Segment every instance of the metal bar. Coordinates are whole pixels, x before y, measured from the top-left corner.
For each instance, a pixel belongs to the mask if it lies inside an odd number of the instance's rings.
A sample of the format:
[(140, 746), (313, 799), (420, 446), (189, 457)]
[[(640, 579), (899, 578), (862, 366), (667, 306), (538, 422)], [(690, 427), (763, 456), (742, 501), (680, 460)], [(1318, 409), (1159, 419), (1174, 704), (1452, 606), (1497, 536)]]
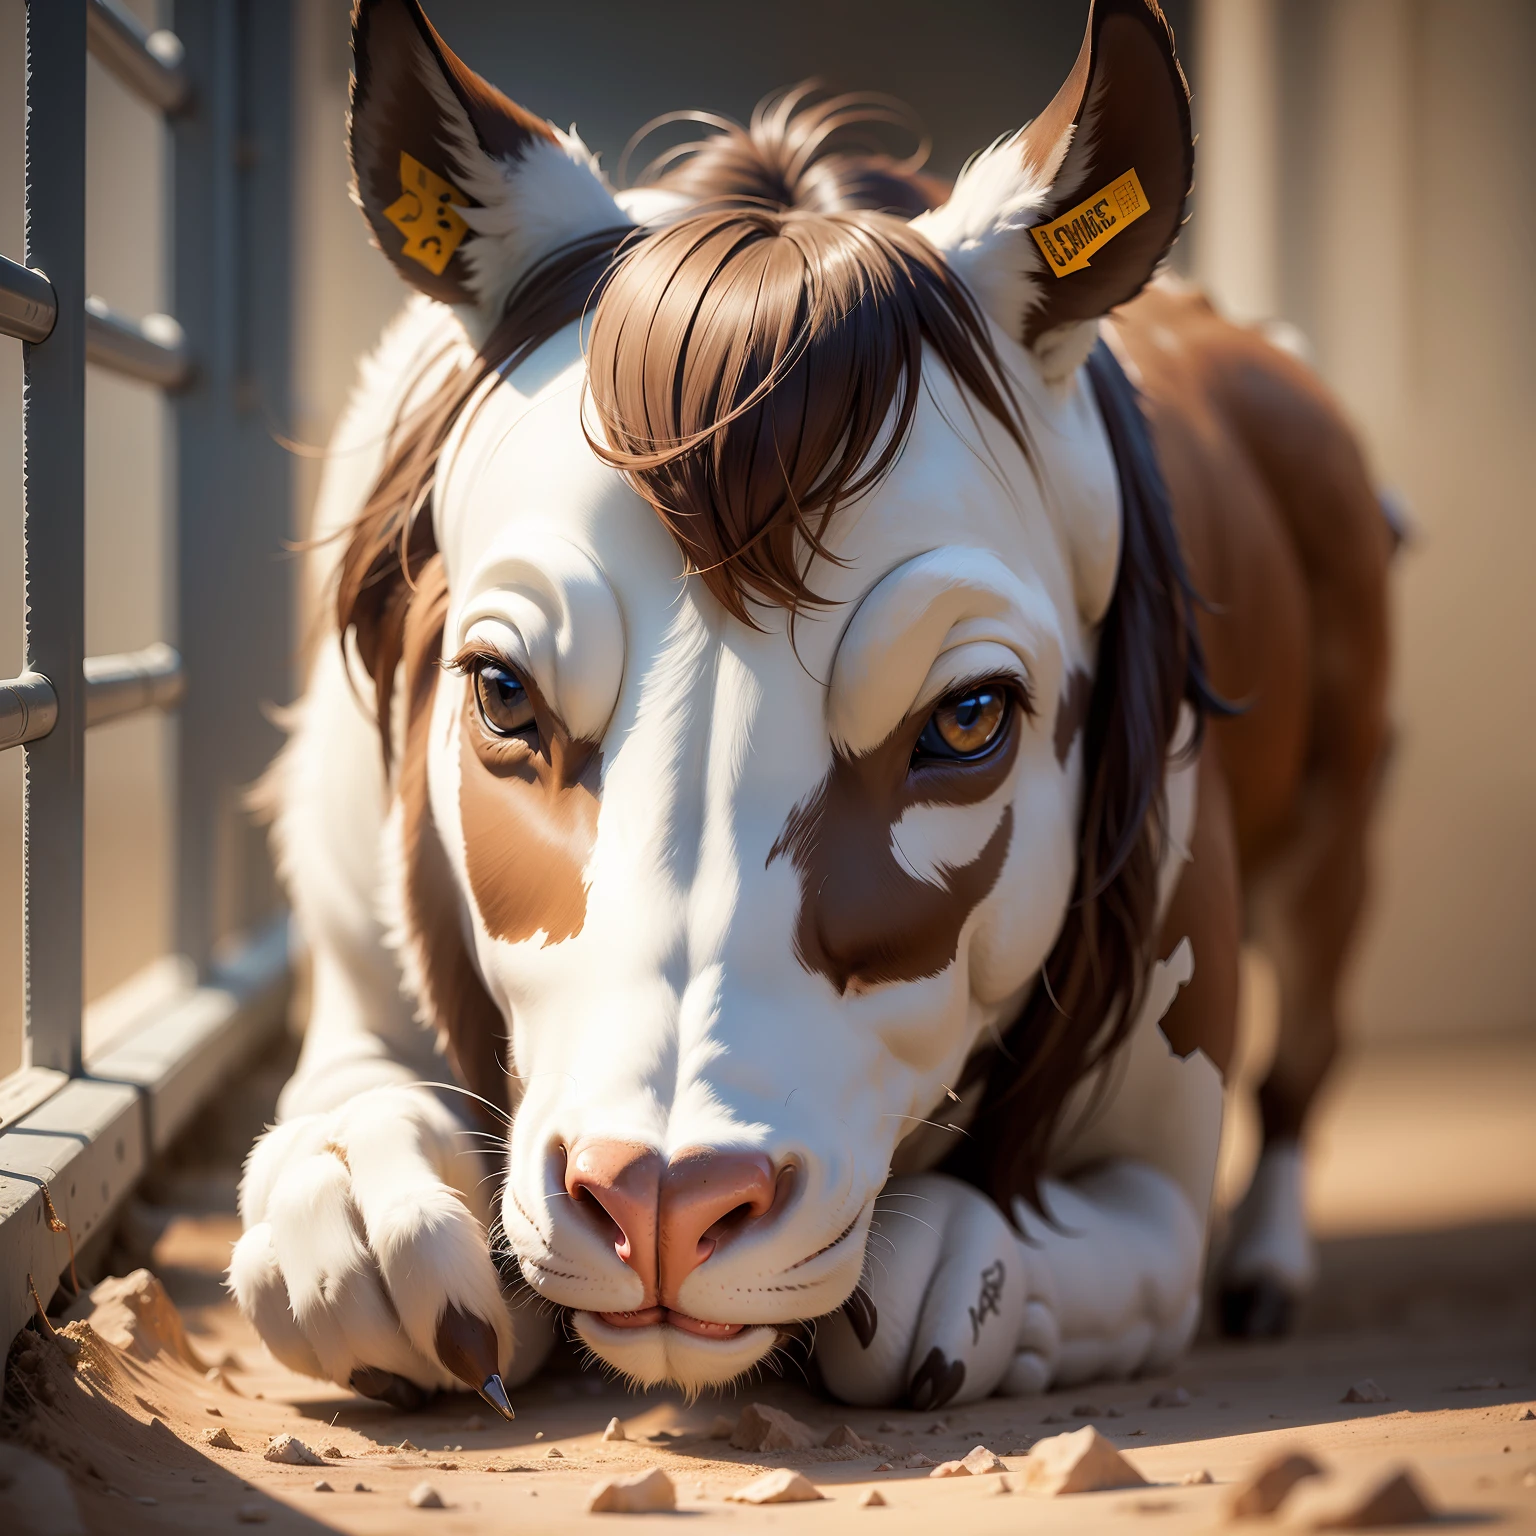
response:
[(17, 678), (0, 681), (0, 749), (42, 740), (53, 731), (58, 718), (58, 698), (52, 685), (47, 678), (35, 673), (26, 673)]
[(184, 50), (176, 33), (163, 29), (149, 31), (117, 0), (90, 0), (87, 18), (88, 51), (132, 91), (165, 114), (177, 114), (191, 103), (190, 83), (183, 66)]
[(84, 598), (86, 35), (85, 6), (52, 0), (27, 0), (26, 147), (26, 266), (46, 272), (55, 294), (58, 320), (45, 344), (24, 344), (24, 561), (26, 604), (25, 670), (51, 680), (58, 714), (53, 731), (27, 745), (24, 840), (24, 917), (26, 1064), (77, 1073), (81, 1063), (82, 990), (84, 723)]
[(0, 255), (0, 332), (33, 344), (47, 340), (54, 327), (57, 311), (52, 285), (44, 275)]
[(173, 317), (161, 314), (149, 314), (139, 323), (112, 311), (99, 297), (91, 296), (85, 302), (85, 341), (87, 362), (167, 390), (179, 389), (191, 379), (192, 363), (182, 328)]
[[(186, 684), (179, 652), (160, 641), (141, 650), (86, 658), (84, 666), (86, 696), (85, 721), (87, 729), (152, 708), (170, 708), (180, 701)], [(4, 708), (4, 697), (0, 693), (0, 709)]]

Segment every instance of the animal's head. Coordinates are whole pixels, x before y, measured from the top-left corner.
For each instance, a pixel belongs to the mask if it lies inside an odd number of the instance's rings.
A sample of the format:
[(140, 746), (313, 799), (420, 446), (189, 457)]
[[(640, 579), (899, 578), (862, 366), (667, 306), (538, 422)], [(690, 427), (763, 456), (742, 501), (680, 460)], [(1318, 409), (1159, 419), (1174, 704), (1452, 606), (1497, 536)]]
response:
[(501, 1220), (526, 1277), (602, 1358), (643, 1381), (725, 1382), (763, 1358), (785, 1325), (840, 1308), (857, 1286), (877, 1194), (928, 1122), (979, 1109), (978, 1054), (1006, 1038), (1012, 1061), (973, 1128), (996, 1180), (1030, 1180), (1063, 1095), (1125, 1011), (1147, 956), (1160, 770), (1185, 682), (1184, 598), (1167, 529), (1126, 509), (1104, 418), (1081, 368), (1103, 314), (1144, 285), (1181, 223), (1192, 168), (1187, 97), (1161, 13), (1145, 0), (1098, 0), (1074, 73), (1041, 117), (973, 160), (946, 204), (925, 213), (921, 183), (893, 163), (838, 155), (818, 138), (839, 114), (784, 107), (709, 143), (640, 198), (615, 197), (580, 143), (517, 107), (456, 60), (411, 0), (360, 0), (351, 133), (358, 199), (385, 253), (410, 283), (457, 311), (468, 339), (395, 429), (395, 450), (343, 561), (340, 614), (377, 686), (396, 795), (401, 950), (418, 997), (469, 1085), (514, 1116)]

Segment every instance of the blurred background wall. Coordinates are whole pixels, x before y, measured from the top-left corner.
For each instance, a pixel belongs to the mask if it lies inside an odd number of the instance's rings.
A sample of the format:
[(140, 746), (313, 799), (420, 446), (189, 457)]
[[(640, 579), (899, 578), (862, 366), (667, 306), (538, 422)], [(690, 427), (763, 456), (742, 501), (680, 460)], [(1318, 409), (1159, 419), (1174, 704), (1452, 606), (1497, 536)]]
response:
[[(1536, 609), (1526, 593), (1536, 566), (1536, 524), (1526, 463), (1536, 401), (1536, 300), (1529, 274), (1536, 220), (1536, 6), (1513, 0), (1186, 0), (1168, 6), (1194, 90), (1199, 141), (1195, 215), (1176, 258), (1238, 320), (1289, 322), (1360, 428), (1381, 481), (1404, 500), (1417, 531), (1395, 574), (1397, 747), (1380, 824), (1376, 898), (1348, 1009), (1359, 1040), (1536, 1031), (1536, 686)], [(579, 130), (612, 171), (631, 132), (656, 113), (697, 106), (743, 118), (766, 91), (814, 75), (835, 88), (882, 89), (911, 103), (933, 134), (933, 169), (950, 176), (970, 153), (1039, 110), (1072, 64), (1085, 6), (1060, 0), (787, 0), (770, 10), (688, 0), (525, 7), (494, 0), (433, 0), (432, 16), (458, 52), (528, 107)], [(347, 0), (292, 0), (296, 13), (296, 358), (294, 439), (321, 446), (344, 400), (356, 362), (403, 296), (400, 282), (372, 249), (346, 193)], [(99, 998), (165, 948), (172, 724), (150, 716), (92, 733), (88, 763), (87, 989)], [(88, 645), (95, 651), (136, 647), (163, 634), (170, 559), (161, 512), (168, 487), (163, 408), (151, 392), (90, 374)], [(88, 277), (94, 291), (135, 316), (161, 306), (165, 289), (165, 131), (91, 62)], [(0, 345), (0, 663), (20, 659), (19, 345)], [(19, 753), (0, 754), (0, 1073), (13, 1064), (19, 1038)], [(0, 250), (21, 252), (21, 0), (0, 0)], [(300, 473), (294, 526), (307, 519), (317, 468), (309, 458)], [(133, 0), (133, 10), (153, 25), (157, 0)]]

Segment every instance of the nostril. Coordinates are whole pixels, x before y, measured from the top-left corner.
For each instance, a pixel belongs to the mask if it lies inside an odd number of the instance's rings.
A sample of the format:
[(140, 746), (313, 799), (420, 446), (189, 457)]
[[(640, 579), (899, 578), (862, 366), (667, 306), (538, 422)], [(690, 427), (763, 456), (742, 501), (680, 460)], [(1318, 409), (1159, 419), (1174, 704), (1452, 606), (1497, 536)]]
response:
[(580, 1140), (572, 1146), (567, 1157), (564, 1183), (568, 1196), (591, 1220), (605, 1240), (611, 1242), (618, 1257), (643, 1279), (648, 1298), (654, 1290), (656, 1265), (656, 1219), (661, 1161), (655, 1151), (643, 1145), (592, 1138)]
[(659, 1240), (662, 1292), (670, 1299), (683, 1279), (711, 1257), (723, 1242), (738, 1235), (774, 1210), (787, 1170), (776, 1172), (771, 1161), (762, 1154), (699, 1151), (682, 1154), (671, 1163), (662, 1179)]

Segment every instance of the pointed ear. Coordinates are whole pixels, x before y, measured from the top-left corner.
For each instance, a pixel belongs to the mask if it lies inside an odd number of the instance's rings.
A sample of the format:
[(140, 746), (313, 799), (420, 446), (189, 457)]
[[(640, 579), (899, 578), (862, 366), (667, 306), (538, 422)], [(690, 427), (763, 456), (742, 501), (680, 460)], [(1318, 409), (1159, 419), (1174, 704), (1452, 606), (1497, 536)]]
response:
[(996, 143), (965, 167), (947, 204), (913, 222), (961, 274), (994, 320), (1048, 363), (1065, 354), (1073, 368), (1087, 355), (1097, 319), (1141, 290), (1168, 251), (1184, 219), (1194, 167), (1188, 89), (1158, 0), (1092, 0), (1085, 38), (1071, 74), (1046, 110), (1023, 130)]
[(353, 15), (353, 72), (349, 135), (355, 197), (379, 246), (408, 283), (460, 311), (482, 334), (494, 325), (516, 280), (558, 246), (604, 230), (630, 227), (584, 145), (517, 105), (471, 70), (446, 46), (415, 0), (357, 0)]

